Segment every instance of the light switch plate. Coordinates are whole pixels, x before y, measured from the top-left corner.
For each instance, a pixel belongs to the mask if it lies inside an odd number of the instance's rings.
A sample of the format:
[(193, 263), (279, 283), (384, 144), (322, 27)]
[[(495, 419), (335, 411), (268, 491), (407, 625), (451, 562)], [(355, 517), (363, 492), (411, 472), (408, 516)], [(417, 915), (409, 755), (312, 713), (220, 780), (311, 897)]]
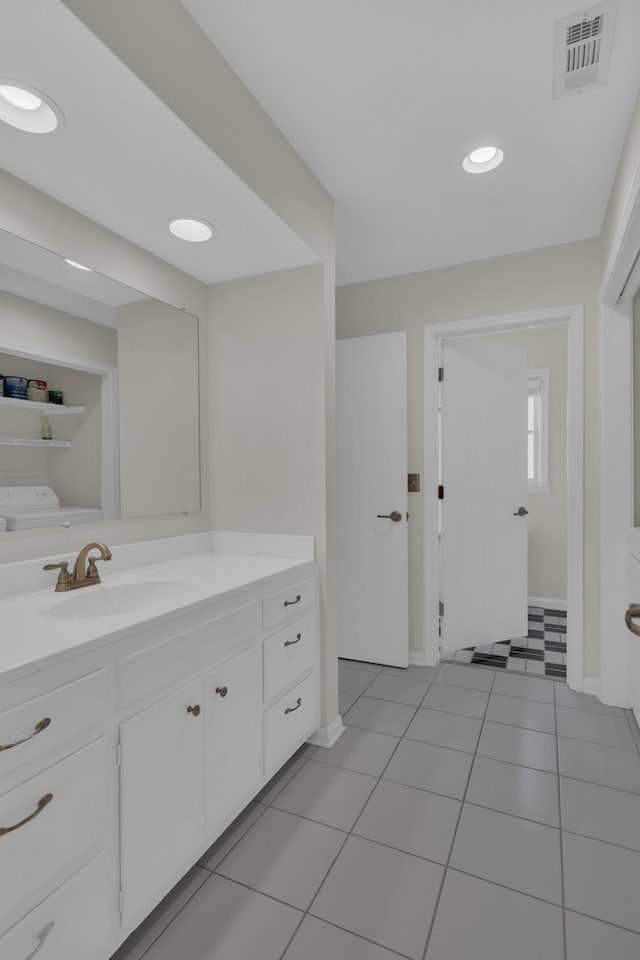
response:
[(408, 473), (408, 492), (420, 492), (420, 473)]

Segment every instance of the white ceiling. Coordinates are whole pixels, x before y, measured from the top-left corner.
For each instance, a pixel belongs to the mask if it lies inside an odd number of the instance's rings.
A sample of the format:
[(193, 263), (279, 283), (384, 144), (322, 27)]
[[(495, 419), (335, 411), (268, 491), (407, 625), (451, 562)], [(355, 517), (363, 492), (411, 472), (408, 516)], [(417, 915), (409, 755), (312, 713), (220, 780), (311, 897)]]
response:
[[(338, 280), (342, 283), (454, 264), (598, 235), (640, 78), (640, 0), (620, 0), (609, 84), (561, 101), (552, 99), (554, 21), (583, 10), (575, 0), (283, 0), (181, 0), (335, 198)], [(500, 145), (506, 154), (503, 166), (487, 176), (469, 176), (461, 170), (461, 160), (471, 149), (487, 143)]]
[[(50, 135), (30, 135), (0, 122), (0, 166), (205, 283), (268, 272), (317, 261), (317, 256), (154, 95), (105, 46), (57, 0), (2, 0), (2, 27), (0, 31), (0, 76), (26, 83), (46, 93), (59, 105), (65, 117), (64, 128)], [(203, 217), (217, 225), (217, 236), (206, 244), (190, 244), (173, 237), (168, 230), (169, 219), (187, 215)]]

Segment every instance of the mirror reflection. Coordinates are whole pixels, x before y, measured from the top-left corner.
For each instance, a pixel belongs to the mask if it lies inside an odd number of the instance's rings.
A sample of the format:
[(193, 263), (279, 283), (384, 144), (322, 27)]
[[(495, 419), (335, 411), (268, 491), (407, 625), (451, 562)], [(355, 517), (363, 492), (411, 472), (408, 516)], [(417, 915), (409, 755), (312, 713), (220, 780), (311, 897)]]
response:
[(187, 513), (200, 510), (198, 319), (18, 237), (0, 231), (0, 532), (119, 519)]

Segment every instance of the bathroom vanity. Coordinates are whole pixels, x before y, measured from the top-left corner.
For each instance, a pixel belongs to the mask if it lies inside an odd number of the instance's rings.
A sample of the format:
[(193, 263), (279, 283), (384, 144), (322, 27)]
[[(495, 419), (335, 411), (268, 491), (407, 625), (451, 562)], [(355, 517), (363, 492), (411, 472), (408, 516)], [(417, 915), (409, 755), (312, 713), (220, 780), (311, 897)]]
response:
[[(317, 587), (312, 538), (276, 538), (205, 534), (114, 549), (113, 563), (101, 566), (103, 584), (69, 593), (54, 593), (55, 573), (41, 573), (42, 562), (5, 566), (5, 597), (0, 602), (0, 957), (12, 960), (106, 960), (319, 725)], [(24, 592), (32, 573), (38, 588), (35, 592)]]

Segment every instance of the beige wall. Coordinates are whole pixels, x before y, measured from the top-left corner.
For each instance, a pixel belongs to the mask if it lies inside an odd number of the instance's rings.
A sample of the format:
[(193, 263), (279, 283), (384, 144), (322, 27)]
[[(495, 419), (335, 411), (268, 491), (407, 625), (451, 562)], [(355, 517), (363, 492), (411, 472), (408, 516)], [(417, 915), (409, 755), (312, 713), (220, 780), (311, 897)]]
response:
[(32, 301), (0, 291), (0, 350), (11, 346), (26, 352), (47, 353), (51, 355), (67, 356), (113, 366), (117, 366), (117, 333), (113, 329)]
[[(324, 596), (327, 592), (327, 563), (325, 449), (325, 354), (323, 317), (325, 308), (324, 272), (321, 264), (211, 286), (209, 304), (210, 326), (209, 336), (210, 414), (214, 440), (210, 470), (213, 499), (213, 525), (215, 529), (315, 535)], [(325, 721), (331, 721), (337, 713), (334, 689), (326, 688)]]
[(640, 526), (640, 290), (634, 299), (633, 308), (633, 381), (634, 403), (634, 466), (635, 470), (634, 497), (634, 526)]
[(201, 499), (200, 480), (199, 379), (198, 372), (198, 318), (156, 300), (145, 299), (118, 308), (118, 382), (120, 425), (120, 463), (121, 517), (132, 518), (199, 512)]
[(480, 342), (518, 348), (527, 351), (529, 369), (549, 369), (549, 446), (548, 475), (550, 492), (546, 494), (531, 493), (528, 499), (529, 519), (529, 597), (567, 600), (567, 389), (568, 385), (567, 330), (565, 326), (523, 329), (506, 334), (494, 334), (477, 338)]
[[(423, 472), (422, 363), (422, 329), (425, 324), (512, 313), (580, 303), (585, 305), (586, 331), (585, 366), (586, 379), (585, 522), (585, 667), (587, 676), (599, 676), (599, 596), (598, 518), (599, 500), (597, 373), (597, 295), (601, 272), (601, 256), (599, 240), (591, 240), (425, 272), (339, 287), (336, 300), (337, 335), (341, 338), (398, 330), (408, 331), (409, 449), (409, 471)], [(410, 494), (409, 506), (413, 521), (410, 527), (410, 633), (412, 650), (423, 649), (422, 599), (424, 575), (423, 538), (424, 519), (423, 494)]]

